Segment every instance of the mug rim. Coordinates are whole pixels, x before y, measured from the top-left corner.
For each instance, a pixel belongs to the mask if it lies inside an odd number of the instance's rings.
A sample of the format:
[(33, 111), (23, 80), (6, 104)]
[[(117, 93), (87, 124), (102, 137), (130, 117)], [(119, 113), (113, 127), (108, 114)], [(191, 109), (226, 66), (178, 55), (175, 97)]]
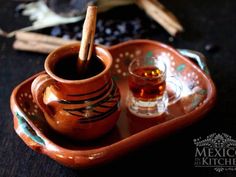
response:
[[(59, 59), (60, 58), (62, 58), (67, 55), (65, 54), (64, 56), (60, 57), (59, 56), (58, 54), (64, 50), (66, 51), (66, 49), (71, 49), (75, 52), (67, 53), (70, 54), (74, 54), (77, 49), (77, 54), (80, 48), (80, 42), (77, 42), (75, 43), (64, 45), (56, 49), (49, 54), (46, 58), (44, 65), (45, 70), (48, 75), (57, 81), (60, 82), (67, 84), (77, 84), (84, 83), (86, 82), (95, 80), (107, 73), (110, 69), (112, 64), (112, 57), (109, 51), (105, 48), (100, 45), (94, 45), (94, 49), (93, 49), (96, 55), (101, 61), (105, 66), (105, 68), (99, 73), (91, 77), (83, 79), (73, 80), (65, 79), (58, 76), (52, 71), (53, 66), (52, 65), (54, 64), (60, 60), (58, 60), (54, 61), (55, 59), (55, 58)], [(100, 57), (101, 54), (105, 54), (106, 57)], [(53, 62), (53, 61), (56, 62), (54, 63)]]

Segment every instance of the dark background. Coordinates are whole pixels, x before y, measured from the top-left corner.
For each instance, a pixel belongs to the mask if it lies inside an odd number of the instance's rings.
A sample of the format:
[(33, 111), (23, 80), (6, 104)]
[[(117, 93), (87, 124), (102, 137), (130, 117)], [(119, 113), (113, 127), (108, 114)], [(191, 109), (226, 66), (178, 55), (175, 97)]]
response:
[[(152, 31), (142, 38), (147, 38), (157, 40), (171, 45), (176, 48), (184, 48), (196, 50), (205, 54), (207, 58), (207, 62), (217, 89), (217, 102), (215, 106), (202, 120), (195, 124), (151, 144), (111, 163), (101, 167), (85, 170), (73, 170), (60, 165), (46, 156), (36, 153), (27, 147), (14, 131), (13, 126), (12, 116), (9, 105), (10, 94), (15, 86), (27, 78), (43, 69), (44, 60), (46, 55), (24, 52), (15, 51), (12, 47), (13, 38), (9, 39), (0, 37), (0, 111), (1, 115), (0, 124), (0, 177), (38, 177), (36, 176), (54, 177), (91, 176), (123, 176), (129, 173), (133, 176), (141, 174), (148, 176), (168, 176), (172, 174), (179, 176), (187, 175), (192, 176), (236, 176), (236, 171), (218, 173), (212, 168), (198, 168), (194, 167), (195, 146), (192, 140), (199, 137), (205, 138), (212, 133), (225, 133), (236, 139), (235, 101), (236, 97), (235, 87), (236, 77), (235, 71), (236, 67), (236, 49), (235, 51), (236, 39), (236, 0), (195, 0), (191, 1), (187, 0), (161, 0), (161, 2), (177, 16), (185, 28), (185, 32), (171, 42), (168, 34), (159, 26), (156, 32)], [(8, 1), (0, 0), (0, 27), (7, 31), (10, 31), (30, 24), (28, 20), (15, 13), (15, 8), (18, 3), (17, 1)], [(134, 6), (117, 9), (119, 10), (123, 9), (122, 13), (116, 9), (108, 13), (121, 16), (127, 13), (132, 14), (139, 18), (145, 14)], [(210, 51), (205, 49), (207, 45), (212, 47)]]

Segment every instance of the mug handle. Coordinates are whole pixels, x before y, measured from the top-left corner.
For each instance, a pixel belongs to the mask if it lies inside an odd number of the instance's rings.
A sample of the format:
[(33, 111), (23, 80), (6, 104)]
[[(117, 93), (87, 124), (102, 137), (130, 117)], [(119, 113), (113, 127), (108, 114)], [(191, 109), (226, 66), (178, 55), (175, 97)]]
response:
[(39, 107), (42, 111), (49, 112), (49, 111), (46, 105), (44, 104), (43, 99), (44, 92), (46, 88), (47, 87), (51, 85), (55, 82), (48, 74), (42, 74), (37, 77), (36, 77), (32, 83), (31, 88), (31, 92), (34, 100)]

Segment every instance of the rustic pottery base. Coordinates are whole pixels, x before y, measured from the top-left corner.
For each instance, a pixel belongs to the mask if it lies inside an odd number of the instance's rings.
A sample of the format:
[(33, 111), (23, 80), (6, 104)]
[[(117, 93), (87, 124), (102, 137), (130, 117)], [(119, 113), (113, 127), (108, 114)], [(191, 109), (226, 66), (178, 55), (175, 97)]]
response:
[[(30, 78), (23, 82), (14, 89), (11, 98), (11, 107), (14, 118), (14, 127), (16, 132), (25, 143), (31, 148), (41, 153), (46, 155), (60, 163), (66, 166), (76, 168), (85, 168), (103, 164), (110, 161), (159, 138), (174, 132), (179, 129), (187, 126), (195, 122), (201, 118), (211, 109), (215, 101), (216, 93), (214, 84), (208, 74), (207, 69), (199, 53), (185, 50), (181, 50), (182, 55), (178, 52), (170, 47), (157, 42), (146, 40), (135, 40), (110, 47), (109, 50), (113, 57), (113, 67), (112, 71), (113, 77), (121, 91), (121, 105), (122, 111), (116, 126), (104, 136), (94, 141), (80, 142), (76, 142), (62, 137), (50, 129), (41, 111), (32, 99), (32, 95), (30, 90), (32, 81), (38, 74)], [(148, 57), (161, 57), (168, 64), (169, 74), (178, 76), (182, 83), (183, 87), (182, 94), (180, 100), (168, 107), (168, 112), (160, 117), (146, 119), (136, 117), (129, 112), (126, 107), (126, 98), (128, 90), (127, 83), (127, 66), (132, 59), (138, 57), (145, 57), (148, 61)], [(183, 55), (191, 57), (195, 58), (201, 69), (195, 64)]]

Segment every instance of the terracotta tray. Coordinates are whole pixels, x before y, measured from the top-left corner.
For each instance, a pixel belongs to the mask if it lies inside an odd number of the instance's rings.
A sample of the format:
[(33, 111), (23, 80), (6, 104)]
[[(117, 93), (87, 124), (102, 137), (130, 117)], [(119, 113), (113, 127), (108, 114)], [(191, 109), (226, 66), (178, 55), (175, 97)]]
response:
[[(204, 62), (204, 57), (200, 53), (188, 50), (176, 50), (161, 43), (147, 40), (135, 40), (113, 46), (109, 48), (114, 60), (113, 65), (112, 74), (120, 89), (122, 99), (121, 103), (122, 111), (120, 118), (113, 130), (96, 141), (88, 142), (76, 142), (70, 141), (62, 137), (51, 130), (46, 122), (42, 113), (38, 107), (33, 101), (30, 89), (32, 81), (37, 75), (33, 76), (20, 84), (14, 90), (11, 96), (11, 109), (14, 116), (14, 127), (16, 132), (25, 143), (31, 148), (36, 151), (46, 155), (60, 163), (67, 166), (77, 168), (82, 168), (91, 167), (106, 163), (148, 143), (155, 141), (159, 138), (174, 132), (178, 129), (185, 127), (197, 121), (212, 108), (215, 101), (215, 87), (210, 77), (206, 66)], [(183, 90), (180, 100), (168, 108), (168, 113), (160, 117), (148, 119), (139, 118), (132, 115), (126, 110), (125, 100), (127, 92), (127, 67), (130, 61), (136, 57), (143, 57), (148, 58), (153, 56), (157, 57), (161, 57), (167, 62), (170, 73), (178, 76), (182, 82)], [(195, 62), (190, 61), (187, 57), (193, 58)], [(195, 64), (196, 62), (200, 68)]]

